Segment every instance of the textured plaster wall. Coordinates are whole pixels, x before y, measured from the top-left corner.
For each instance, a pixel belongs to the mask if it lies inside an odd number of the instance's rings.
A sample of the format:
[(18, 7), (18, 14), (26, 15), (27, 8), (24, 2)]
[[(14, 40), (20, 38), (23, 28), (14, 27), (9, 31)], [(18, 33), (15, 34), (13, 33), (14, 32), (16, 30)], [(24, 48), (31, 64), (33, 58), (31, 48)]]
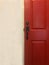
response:
[(24, 53), (23, 55), (24, 51), (24, 40), (23, 37), (24, 39), (23, 34), (23, 29), (24, 25), (23, 27), (24, 20), (23, 11), (23, 0), (0, 0), (0, 65), (23, 65), (24, 61), (23, 60), (24, 55), (23, 57)]

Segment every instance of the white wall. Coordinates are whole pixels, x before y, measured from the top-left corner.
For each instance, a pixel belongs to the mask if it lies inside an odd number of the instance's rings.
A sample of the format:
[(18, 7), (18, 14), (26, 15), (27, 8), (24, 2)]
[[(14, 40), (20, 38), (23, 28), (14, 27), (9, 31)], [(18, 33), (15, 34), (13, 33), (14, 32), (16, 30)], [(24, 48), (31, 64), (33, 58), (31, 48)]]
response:
[(24, 53), (23, 55), (24, 49), (24, 38), (23, 40), (24, 36), (23, 38), (24, 33), (23, 35), (23, 30), (24, 24), (23, 26), (24, 21), (23, 10), (23, 0), (0, 0), (0, 65), (24, 65), (23, 62), (24, 62), (23, 59), (24, 55), (23, 57)]

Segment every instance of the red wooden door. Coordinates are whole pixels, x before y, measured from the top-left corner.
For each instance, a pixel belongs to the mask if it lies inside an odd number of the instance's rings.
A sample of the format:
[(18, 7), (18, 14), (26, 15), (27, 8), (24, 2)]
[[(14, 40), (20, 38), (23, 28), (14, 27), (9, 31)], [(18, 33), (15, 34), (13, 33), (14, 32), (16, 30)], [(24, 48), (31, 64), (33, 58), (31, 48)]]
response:
[(25, 0), (24, 3), (24, 7), (25, 7), (24, 11), (25, 19), (25, 65), (49, 65), (49, 0)]

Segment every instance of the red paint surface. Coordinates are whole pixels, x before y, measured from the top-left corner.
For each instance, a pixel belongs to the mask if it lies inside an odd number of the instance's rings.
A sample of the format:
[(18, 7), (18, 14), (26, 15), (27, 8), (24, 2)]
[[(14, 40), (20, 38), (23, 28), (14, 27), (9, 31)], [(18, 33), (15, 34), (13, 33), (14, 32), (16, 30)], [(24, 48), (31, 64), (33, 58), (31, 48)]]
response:
[(25, 60), (24, 65), (49, 65), (49, 0), (24, 0), (24, 9), (25, 7), (24, 12), (24, 16), (25, 14), (24, 18), (25, 22), (24, 21), (25, 26), (24, 24), (25, 27), (27, 25), (25, 23), (27, 21), (29, 21), (29, 28), (30, 26), (29, 37), (27, 41), (26, 39), (26, 30), (25, 33), (25, 37), (24, 35), (25, 39), (25, 58), (24, 56)]

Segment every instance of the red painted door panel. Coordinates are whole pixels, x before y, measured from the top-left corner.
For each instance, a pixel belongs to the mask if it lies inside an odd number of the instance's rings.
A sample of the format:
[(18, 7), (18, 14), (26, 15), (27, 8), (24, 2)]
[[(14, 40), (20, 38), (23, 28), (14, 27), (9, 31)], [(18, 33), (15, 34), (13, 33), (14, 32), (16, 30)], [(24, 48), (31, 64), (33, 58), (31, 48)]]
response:
[[(24, 0), (24, 9), (25, 7), (24, 12), (24, 16), (25, 14), (24, 18), (25, 22), (24, 21), (25, 26), (24, 24), (25, 27), (25, 58), (24, 56), (25, 60), (25, 65), (49, 65), (49, 0)], [(26, 30), (26, 23), (28, 20), (29, 24), (28, 26), (29, 28), (28, 34), (26, 34), (27, 33)], [(28, 39), (26, 38), (27, 36), (28, 35)]]

